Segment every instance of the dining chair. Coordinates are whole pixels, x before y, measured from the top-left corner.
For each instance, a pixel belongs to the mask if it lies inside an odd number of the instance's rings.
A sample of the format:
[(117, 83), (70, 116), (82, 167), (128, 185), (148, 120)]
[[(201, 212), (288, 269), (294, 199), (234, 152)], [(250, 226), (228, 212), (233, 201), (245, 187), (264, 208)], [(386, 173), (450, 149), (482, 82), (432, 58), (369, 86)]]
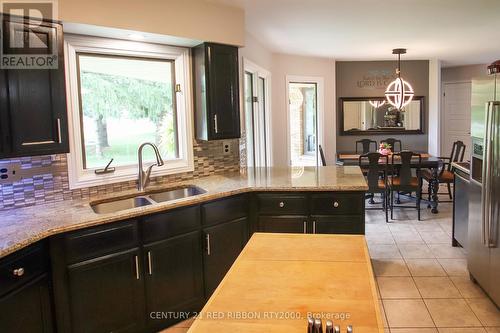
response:
[(323, 149), (321, 145), (317, 146), (319, 147), (319, 151), (322, 164), (322, 166), (326, 166), (326, 161)]
[[(388, 155), (382, 155), (377, 152), (373, 152), (364, 154), (359, 157), (359, 167), (366, 167), (365, 161), (368, 160), (368, 165), (367, 172), (365, 177), (368, 184), (368, 192), (370, 196), (371, 201), (375, 193), (380, 193), (382, 196), (382, 210), (385, 212), (386, 222), (388, 222), (388, 188), (387, 184), (388, 168)], [(364, 208), (367, 209), (381, 209), (377, 207), (378, 208)]]
[[(380, 143), (386, 143), (390, 145), (393, 152), (401, 152), (403, 149), (402, 145), (402, 141), (398, 139), (392, 138), (388, 138), (380, 141), (382, 142)], [(399, 150), (396, 150), (396, 144), (400, 145), (399, 146)]]
[[(398, 170), (397, 175), (392, 174), (388, 182), (388, 187), (390, 195), (390, 200), (391, 219), (393, 219), (393, 215), (394, 207), (403, 208), (416, 208), (418, 213), (418, 221), (421, 217), (420, 206), (422, 195), (422, 188), (421, 184), (422, 182), (420, 166), (422, 162), (422, 158), (420, 154), (417, 154), (411, 151), (403, 151), (392, 154), (390, 170)], [(415, 192), (416, 194), (416, 206), (394, 205), (394, 192), (410, 193)], [(412, 159), (416, 157), (418, 159), (415, 167), (412, 166)], [(412, 172), (412, 168), (416, 169), (416, 176), (413, 176)], [(395, 159), (400, 159), (400, 163), (395, 163)]]
[[(372, 140), (368, 139), (364, 139), (356, 141), (356, 145), (355, 150), (357, 155), (359, 151), (358, 148), (360, 144), (362, 148), (362, 150), (361, 154), (366, 154), (370, 152), (376, 152), (378, 149), (378, 145), (377, 141)], [(371, 148), (372, 144), (374, 147), (374, 149), (372, 151)]]
[[(440, 157), (438, 158), (445, 161), (441, 169), (439, 170), (438, 177), (439, 184), (446, 184), (450, 201), (440, 201), (443, 202), (452, 202), (453, 197), (451, 189), (451, 185), (454, 181), (454, 174), (452, 164), (454, 162), (463, 162), (466, 146), (462, 141), (455, 141), (453, 144), (450, 156), (448, 157)], [(422, 171), (422, 178), (428, 182), (428, 200), (431, 201), (431, 188), (432, 184), (431, 181), (433, 177), (432, 175), (432, 171), (427, 169)]]

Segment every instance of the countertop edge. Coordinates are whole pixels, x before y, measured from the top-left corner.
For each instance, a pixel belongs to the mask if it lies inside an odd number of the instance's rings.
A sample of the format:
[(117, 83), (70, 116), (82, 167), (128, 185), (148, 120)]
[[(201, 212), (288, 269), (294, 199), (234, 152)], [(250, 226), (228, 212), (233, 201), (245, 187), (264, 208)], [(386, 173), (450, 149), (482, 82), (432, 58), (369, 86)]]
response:
[[(77, 230), (140, 217), (148, 215), (162, 213), (171, 210), (187, 206), (199, 204), (224, 198), (235, 195), (257, 192), (333, 192), (337, 191), (348, 192), (366, 192), (369, 186), (347, 185), (337, 185), (335, 186), (299, 187), (288, 187), (284, 188), (276, 187), (266, 187), (250, 186), (242, 187), (237, 189), (203, 194), (187, 198), (133, 209), (125, 210), (119, 213), (98, 215), (93, 219), (76, 224), (53, 228), (49, 228), (43, 231), (33, 235), (23, 241), (18, 241), (0, 251), (0, 259), (16, 252), (28, 246), (37, 242), (56, 235)], [(190, 182), (181, 182), (185, 184)], [(41, 205), (37, 207), (42, 207), (45, 205)]]
[(452, 162), (451, 166), (459, 170), (460, 170), (460, 171), (470, 175), (470, 168), (468, 169), (463, 166), (460, 164), (453, 162)]

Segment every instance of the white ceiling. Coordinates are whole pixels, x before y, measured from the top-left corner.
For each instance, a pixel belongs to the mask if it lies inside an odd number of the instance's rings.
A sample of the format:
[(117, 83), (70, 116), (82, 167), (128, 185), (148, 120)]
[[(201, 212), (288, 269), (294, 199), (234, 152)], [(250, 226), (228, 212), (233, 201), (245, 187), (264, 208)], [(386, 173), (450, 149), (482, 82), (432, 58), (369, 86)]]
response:
[(392, 48), (403, 47), (408, 48), (408, 54), (402, 59), (429, 59), (436, 58), (442, 60), (444, 66), (487, 63), (500, 58), (500, 0), (210, 0), (235, 6), (245, 9), (247, 31), (274, 52), (311, 56), (330, 57), (340, 60), (373, 60), (394, 59), (391, 53)]

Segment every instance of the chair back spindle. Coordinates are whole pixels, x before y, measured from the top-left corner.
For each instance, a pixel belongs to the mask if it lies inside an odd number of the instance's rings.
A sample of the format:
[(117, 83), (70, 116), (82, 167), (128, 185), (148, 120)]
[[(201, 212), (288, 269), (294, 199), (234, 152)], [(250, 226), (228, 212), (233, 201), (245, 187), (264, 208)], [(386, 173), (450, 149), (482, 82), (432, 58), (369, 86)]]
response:
[[(362, 150), (361, 151), (362, 154), (366, 154), (370, 152), (376, 152), (378, 148), (378, 146), (377, 141), (372, 140), (368, 139), (364, 139), (356, 141), (356, 154), (360, 153), (359, 152), (359, 146), (361, 145)], [(371, 146), (373, 146), (373, 150), (372, 151)]]
[[(381, 143), (386, 143), (390, 145), (393, 152), (399, 152), (403, 150), (402, 145), (402, 141), (398, 139), (392, 138), (388, 138), (384, 140), (381, 140)], [(399, 149), (397, 151), (396, 147), (396, 143), (397, 144), (399, 145)]]
[(322, 166), (326, 166), (326, 161), (323, 149), (321, 145), (319, 145), (319, 150)]
[(447, 166), (447, 170), (452, 172), (452, 168), (451, 163), (455, 162), (461, 162), (463, 161), (466, 148), (466, 145), (461, 141), (457, 141), (453, 143), (453, 145), (450, 157), (450, 162)]

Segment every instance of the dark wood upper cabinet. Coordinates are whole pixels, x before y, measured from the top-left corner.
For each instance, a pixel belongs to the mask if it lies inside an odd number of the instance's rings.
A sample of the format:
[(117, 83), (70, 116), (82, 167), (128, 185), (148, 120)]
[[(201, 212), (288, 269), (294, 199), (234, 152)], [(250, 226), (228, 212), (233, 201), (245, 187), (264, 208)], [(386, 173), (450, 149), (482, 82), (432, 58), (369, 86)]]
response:
[[(49, 50), (55, 50), (57, 54), (57, 68), (46, 69), (32, 68), (34, 69), (6, 68), (0, 67), (0, 126), (1, 133), (0, 146), (0, 158), (67, 153), (69, 149), (68, 141), (63, 44), (63, 33), (61, 24), (52, 22), (44, 22), (34, 27), (20, 18), (4, 15), (2, 23), (2, 37), (4, 56), (16, 56), (20, 54), (28, 54), (34, 56), (48, 54)], [(36, 39), (48, 47), (22, 48), (21, 51), (11, 47), (10, 36), (12, 31), (19, 35), (23, 35), (25, 40)]]
[(212, 140), (240, 138), (240, 121), (238, 47), (211, 43), (205, 43), (198, 46), (193, 49), (193, 64), (195, 104), (196, 116), (196, 137), (200, 140)]

